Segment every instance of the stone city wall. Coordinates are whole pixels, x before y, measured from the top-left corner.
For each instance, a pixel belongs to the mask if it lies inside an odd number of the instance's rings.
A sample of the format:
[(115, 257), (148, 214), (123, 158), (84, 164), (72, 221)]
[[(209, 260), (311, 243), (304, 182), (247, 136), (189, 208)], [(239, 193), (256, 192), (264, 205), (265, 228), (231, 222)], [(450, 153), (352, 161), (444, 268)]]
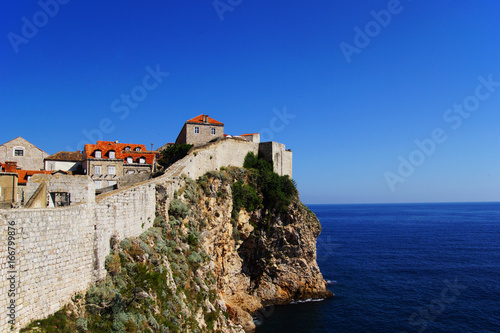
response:
[[(169, 204), (182, 182), (180, 178), (183, 174), (195, 180), (210, 170), (219, 170), (223, 166), (230, 166), (242, 167), (246, 154), (250, 151), (258, 153), (260, 144), (237, 139), (224, 139), (194, 149), (190, 154), (174, 164), (160, 177), (95, 197), (91, 195), (91, 181), (87, 177), (74, 189), (81, 192), (82, 203), (62, 208), (20, 209), (0, 210), (0, 332), (7, 332), (10, 328), (9, 320), (13, 320), (16, 331), (33, 320), (45, 317), (57, 311), (70, 300), (73, 295), (86, 290), (92, 282), (104, 278), (106, 274), (105, 259), (110, 251), (110, 240), (114, 235), (118, 241), (124, 238), (138, 236), (153, 225), (156, 210), (159, 214), (167, 215)], [(61, 176), (45, 180), (48, 188), (57, 188), (56, 180), (60, 183), (73, 176)], [(37, 182), (33, 182), (31, 191), (35, 191)]]

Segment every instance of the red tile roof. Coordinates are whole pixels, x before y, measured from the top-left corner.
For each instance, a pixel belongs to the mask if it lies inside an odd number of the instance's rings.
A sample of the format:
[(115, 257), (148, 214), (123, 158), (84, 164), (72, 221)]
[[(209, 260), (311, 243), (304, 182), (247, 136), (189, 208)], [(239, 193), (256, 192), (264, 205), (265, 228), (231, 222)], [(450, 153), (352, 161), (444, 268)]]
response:
[(252, 133), (248, 134), (242, 134), (239, 136), (253, 136), (258, 134), (260, 133)]
[[(155, 154), (156, 153), (147, 151), (145, 145), (137, 144), (117, 143), (110, 141), (97, 141), (97, 144), (86, 144), (84, 150), (84, 155), (88, 158), (95, 158), (95, 151), (101, 150), (101, 155), (103, 159), (108, 159), (110, 150), (115, 152), (115, 158), (124, 160), (126, 162), (127, 157), (133, 157), (133, 163), (139, 163), (139, 158), (144, 157), (147, 164), (154, 164)], [(136, 149), (141, 149), (137, 152)], [(131, 150), (124, 150), (128, 148)]]
[(29, 176), (32, 176), (36, 174), (51, 174), (53, 171), (32, 170), (31, 170), (18, 170), (14, 171), (18, 174), (18, 185), (26, 185)]
[(198, 116), (187, 121), (186, 123), (195, 123), (204, 124), (203, 118), (204, 116), (208, 117), (208, 121), (209, 124), (213, 124), (224, 125), (224, 124), (214, 119), (202, 114)]

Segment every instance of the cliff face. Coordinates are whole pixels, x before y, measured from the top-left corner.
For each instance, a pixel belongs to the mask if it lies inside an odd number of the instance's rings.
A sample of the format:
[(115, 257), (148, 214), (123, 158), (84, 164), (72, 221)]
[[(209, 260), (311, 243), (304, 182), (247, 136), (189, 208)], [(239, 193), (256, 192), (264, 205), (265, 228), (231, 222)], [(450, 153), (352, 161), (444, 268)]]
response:
[(316, 262), (316, 239), (322, 230), (319, 221), (299, 200), (295, 190), (294, 195), (276, 210), (271, 210), (265, 192), (255, 187), (256, 174), (243, 169), (229, 168), (222, 171), (209, 173), (196, 181), (186, 178), (180, 178), (180, 187), (172, 199), (167, 196), (166, 188), (157, 185), (157, 216), (155, 226), (138, 237), (121, 241), (111, 240), (112, 253), (106, 259), (107, 278), (95, 284), (83, 295), (76, 296), (71, 304), (47, 319), (33, 322), (27, 331), (58, 332), (234, 332), (249, 332), (256, 329), (251, 314), (269, 305), (288, 303), (293, 300), (328, 297), (332, 295), (326, 288), (326, 284)]
[[(294, 196), (285, 212), (279, 215), (270, 213), (261, 206), (248, 213), (244, 207), (235, 215), (233, 211), (233, 194), (231, 188), (237, 178), (243, 179), (247, 176), (244, 171), (235, 169), (211, 173), (199, 182), (196, 203), (190, 205), (192, 218), (207, 224), (201, 234), (201, 246), (212, 260), (210, 266), (216, 278), (217, 289), (219, 298), (224, 301), (233, 319), (248, 331), (255, 329), (251, 314), (267, 305), (286, 304), (294, 300), (331, 297), (332, 293), (326, 289), (326, 284), (316, 262), (316, 240), (321, 231), (321, 226), (315, 215)], [(188, 183), (186, 187), (187, 192), (182, 195), (183, 201), (191, 195), (196, 186)]]

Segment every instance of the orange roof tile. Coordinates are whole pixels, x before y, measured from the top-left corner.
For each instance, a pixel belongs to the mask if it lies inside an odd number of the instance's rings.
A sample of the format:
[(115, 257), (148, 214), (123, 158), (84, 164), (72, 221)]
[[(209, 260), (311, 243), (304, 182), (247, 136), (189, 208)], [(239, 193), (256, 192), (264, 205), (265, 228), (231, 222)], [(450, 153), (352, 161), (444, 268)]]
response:
[[(139, 163), (138, 161), (140, 157), (144, 157), (147, 164), (154, 164), (155, 154), (154, 152), (147, 151), (145, 145), (137, 144), (117, 143), (110, 141), (97, 141), (97, 144), (86, 144), (84, 150), (84, 155), (88, 158), (95, 158), (95, 151), (99, 150), (103, 159), (109, 159), (109, 151), (115, 151), (115, 159), (121, 159), (125, 161), (127, 157), (132, 157), (135, 163)], [(127, 148), (131, 150), (124, 150)], [(137, 148), (140, 151), (136, 151)]]
[(18, 170), (14, 171), (18, 174), (18, 185), (26, 185), (29, 176), (32, 176), (36, 174), (51, 174), (53, 171), (32, 170), (31, 170)]
[(208, 121), (209, 124), (213, 124), (224, 125), (224, 124), (214, 119), (209, 117), (206, 115), (200, 114), (200, 115), (187, 121), (186, 123), (197, 123), (204, 124), (203, 117), (206, 116), (208, 117)]

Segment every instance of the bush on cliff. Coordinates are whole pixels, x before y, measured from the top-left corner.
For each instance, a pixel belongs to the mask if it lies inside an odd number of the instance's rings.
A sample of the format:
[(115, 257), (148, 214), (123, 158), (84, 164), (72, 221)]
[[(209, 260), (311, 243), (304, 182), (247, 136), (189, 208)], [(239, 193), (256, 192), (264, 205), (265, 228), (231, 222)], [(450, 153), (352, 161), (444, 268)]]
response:
[[(244, 167), (251, 170), (255, 173), (256, 177), (249, 177), (252, 186), (262, 194), (262, 203), (265, 209), (280, 215), (286, 211), (292, 200), (298, 193), (295, 181), (287, 175), (281, 176), (274, 172), (272, 163), (259, 156), (256, 156), (252, 151), (245, 156)], [(244, 204), (247, 199), (237, 187), (235, 192), (233, 191), (233, 202), (238, 202), (242, 201)], [(236, 206), (239, 213), (239, 208), (243, 206), (243, 204)]]
[(233, 206), (232, 217), (237, 218), (239, 211), (243, 207), (249, 212), (254, 210), (262, 205), (262, 202), (257, 193), (254, 187), (244, 184), (240, 181), (236, 181), (232, 186), (233, 202)]
[(166, 168), (186, 156), (193, 145), (187, 144), (177, 144), (168, 147), (161, 152), (160, 157), (157, 163)]

